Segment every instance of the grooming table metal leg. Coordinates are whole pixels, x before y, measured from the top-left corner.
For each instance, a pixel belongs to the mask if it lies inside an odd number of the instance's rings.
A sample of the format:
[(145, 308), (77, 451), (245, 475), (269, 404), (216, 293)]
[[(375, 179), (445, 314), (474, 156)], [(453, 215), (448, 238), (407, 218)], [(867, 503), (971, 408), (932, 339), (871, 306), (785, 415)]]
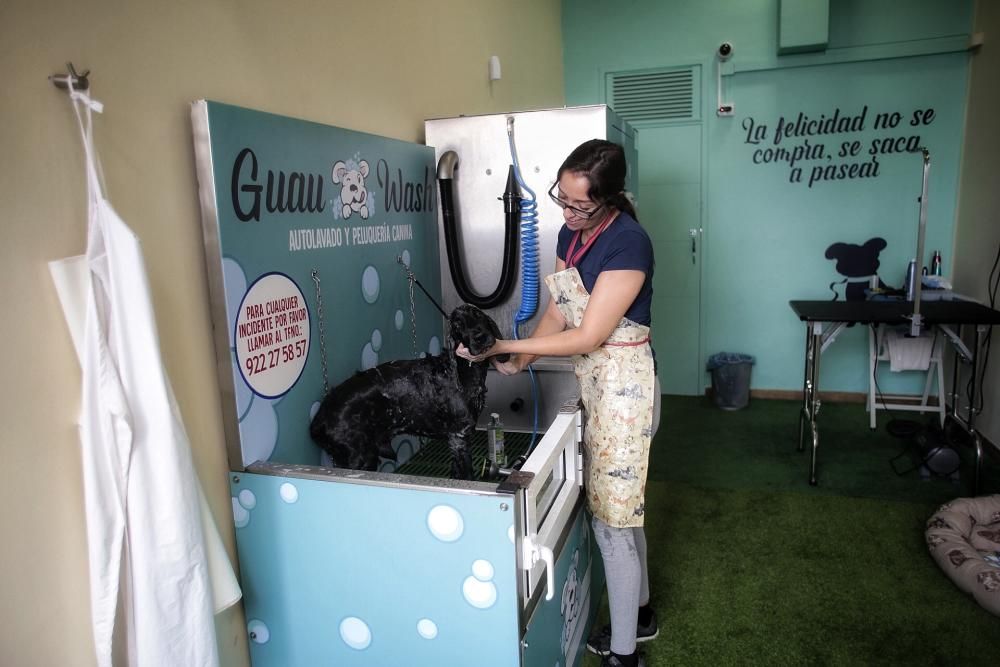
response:
[(808, 422), (812, 443), (810, 458), (810, 467), (809, 484), (817, 485), (816, 464), (819, 441), (818, 428), (816, 420), (820, 405), (818, 392), (819, 364), (822, 348), (823, 333), (822, 322), (807, 322), (807, 328), (803, 388), (803, 403), (799, 417), (799, 426), (798, 451), (803, 451), (804, 447), (806, 431), (806, 423)]
[(815, 486), (817, 483), (817, 454), (819, 443), (819, 438), (817, 420), (821, 402), (819, 398), (818, 382), (819, 378), (822, 338), (822, 323), (814, 322), (810, 337), (812, 341), (812, 354), (810, 360), (811, 369), (810, 386), (810, 392), (811, 404), (810, 408), (812, 443), (809, 484)]
[(813, 347), (812, 343), (811, 324), (807, 322), (806, 329), (806, 342), (804, 360), (803, 393), (803, 402), (799, 417), (799, 433), (797, 451), (804, 451), (805, 422), (811, 420), (809, 409), (811, 401), (810, 390), (810, 363)]
[[(978, 363), (978, 358), (982, 335), (988, 328), (983, 325), (975, 325), (974, 345), (971, 351), (971, 359), (962, 352), (967, 352), (956, 345), (951, 396), (952, 404), (952, 410), (946, 413), (946, 420), (949, 418), (970, 436), (975, 450), (975, 467), (973, 480), (972, 495), (977, 496), (980, 490), (983, 453), (982, 439), (975, 427), (976, 418), (977, 382), (979, 374)], [(959, 375), (958, 367), (962, 357), (970, 361), (971, 371), (969, 397), (969, 404), (967, 408), (967, 417), (963, 418), (959, 411), (959, 395), (957, 384)], [(961, 340), (962, 329), (960, 326), (957, 340)]]
[(982, 334), (987, 327), (977, 325), (975, 328), (974, 347), (972, 351), (970, 400), (967, 430), (972, 438), (976, 451), (976, 455), (973, 490), (973, 496), (977, 496), (979, 492), (983, 451), (981, 438), (975, 427), (976, 411), (978, 368), (978, 358)]

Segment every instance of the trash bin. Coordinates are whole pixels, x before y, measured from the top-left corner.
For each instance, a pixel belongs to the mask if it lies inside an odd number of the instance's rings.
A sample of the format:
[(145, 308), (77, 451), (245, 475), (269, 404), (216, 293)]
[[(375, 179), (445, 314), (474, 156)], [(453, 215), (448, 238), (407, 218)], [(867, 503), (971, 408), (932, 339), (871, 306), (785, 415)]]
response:
[(745, 354), (721, 352), (713, 355), (708, 360), (707, 369), (712, 375), (713, 401), (719, 408), (726, 410), (738, 410), (748, 406), (750, 395), (750, 382), (752, 365), (756, 362), (753, 357)]

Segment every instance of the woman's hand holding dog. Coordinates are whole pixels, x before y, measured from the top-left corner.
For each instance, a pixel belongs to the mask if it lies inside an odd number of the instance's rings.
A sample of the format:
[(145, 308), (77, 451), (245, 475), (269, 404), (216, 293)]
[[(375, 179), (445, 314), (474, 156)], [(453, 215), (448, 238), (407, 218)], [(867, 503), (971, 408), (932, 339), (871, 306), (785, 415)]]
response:
[(472, 362), (480, 362), (492, 357), (506, 352), (502, 347), (502, 343), (507, 342), (501, 339), (497, 339), (495, 343), (492, 347), (478, 355), (472, 354), (466, 345), (460, 342), (455, 349), (455, 355)]
[(519, 363), (520, 355), (514, 355), (506, 362), (493, 361), (494, 366), (500, 374), (507, 376), (514, 375), (524, 370), (524, 366)]
[[(475, 362), (483, 361), (488, 358), (503, 354), (508, 353), (504, 346), (508, 341), (502, 339), (498, 339), (494, 346), (485, 352), (479, 355), (473, 355), (464, 344), (460, 343), (455, 350), (456, 356)], [(503, 362), (493, 359), (492, 362), (497, 371), (504, 375), (511, 376), (523, 371), (525, 364), (520, 362), (524, 355), (519, 355), (513, 354), (508, 361)]]

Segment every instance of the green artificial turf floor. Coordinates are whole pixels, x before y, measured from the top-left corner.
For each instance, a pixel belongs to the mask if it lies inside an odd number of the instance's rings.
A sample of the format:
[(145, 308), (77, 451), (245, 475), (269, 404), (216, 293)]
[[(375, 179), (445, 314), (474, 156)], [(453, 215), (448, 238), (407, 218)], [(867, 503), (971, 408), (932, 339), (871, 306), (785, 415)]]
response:
[[(796, 452), (799, 402), (755, 400), (744, 411), (722, 412), (704, 397), (664, 397), (661, 425), (651, 450), (646, 520), (653, 605), (659, 616), (660, 637), (642, 645), (649, 667), (700, 665), (991, 665), (1000, 664), (1000, 619), (985, 611), (947, 579), (927, 553), (923, 525), (942, 502), (971, 494), (972, 448), (958, 447), (964, 461), (958, 482), (940, 478), (922, 479), (916, 470), (898, 476), (889, 463), (906, 445), (885, 432), (886, 413), (879, 413), (879, 431), (871, 432), (863, 404), (823, 404), (820, 415), (819, 486), (808, 485), (808, 452)], [(1000, 464), (991, 450), (982, 480), (981, 494), (1000, 493)], [(897, 469), (912, 468), (915, 459), (907, 455), (897, 460)], [(596, 667), (600, 660), (587, 653), (583, 667)], [(599, 623), (606, 622), (606, 599)]]

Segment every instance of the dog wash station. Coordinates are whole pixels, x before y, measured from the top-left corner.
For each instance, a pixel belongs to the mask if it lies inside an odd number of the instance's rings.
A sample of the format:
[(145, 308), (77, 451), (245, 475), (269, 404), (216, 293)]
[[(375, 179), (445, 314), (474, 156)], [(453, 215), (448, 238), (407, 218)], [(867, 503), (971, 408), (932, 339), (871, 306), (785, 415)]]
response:
[(309, 423), (326, 391), (356, 372), (392, 360), (451, 353), (445, 323), (432, 298), (447, 312), (466, 302), (488, 311), (506, 337), (529, 335), (548, 301), (539, 276), (552, 271), (561, 211), (545, 197), (565, 156), (584, 139), (608, 138), (626, 146), (634, 192), (635, 134), (603, 106), (426, 121), (426, 146), (201, 100), (192, 114), (218, 373), (221, 387), (235, 525), (252, 663), (257, 667), (474, 665), (567, 667), (579, 665), (603, 588), (603, 573), (582, 498), (581, 418), (575, 377), (569, 359), (541, 359), (527, 372), (509, 378), (490, 370), (481, 429), (494, 412), (503, 420), (511, 469), (491, 472), (482, 429), (473, 446), (474, 481), (450, 479), (447, 446), (406, 435), (394, 439), (395, 460), (383, 459), (377, 472), (332, 468), (309, 436)]

